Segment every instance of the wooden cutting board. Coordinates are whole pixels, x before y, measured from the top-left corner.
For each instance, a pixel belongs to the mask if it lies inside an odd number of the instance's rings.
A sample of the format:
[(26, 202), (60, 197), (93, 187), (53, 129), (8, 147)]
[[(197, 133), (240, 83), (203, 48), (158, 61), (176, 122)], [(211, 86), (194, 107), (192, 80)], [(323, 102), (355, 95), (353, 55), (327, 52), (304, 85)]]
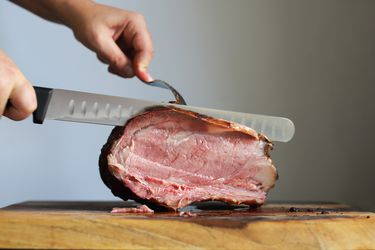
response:
[(89, 249), (146, 249), (150, 248), (189, 249), (199, 249), (203, 248), (216, 249), (347, 249), (375, 249), (375, 213), (356, 211), (347, 206), (333, 203), (306, 203), (272, 202), (260, 208), (251, 210), (243, 206), (228, 206), (222, 203), (202, 203), (186, 208), (187, 213), (181, 215), (177, 213), (156, 213), (152, 215), (122, 214), (110, 214), (112, 207), (131, 207), (137, 205), (132, 202), (46, 202), (36, 201), (16, 204), (0, 210), (0, 248)]

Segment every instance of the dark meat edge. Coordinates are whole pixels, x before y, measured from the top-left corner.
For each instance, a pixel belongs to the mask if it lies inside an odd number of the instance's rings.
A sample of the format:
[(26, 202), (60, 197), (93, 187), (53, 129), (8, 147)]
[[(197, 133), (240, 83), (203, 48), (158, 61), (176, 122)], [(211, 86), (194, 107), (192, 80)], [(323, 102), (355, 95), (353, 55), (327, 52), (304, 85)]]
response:
[(107, 155), (110, 154), (113, 142), (119, 140), (123, 134), (124, 128), (119, 126), (114, 128), (109, 137), (105, 145), (103, 146), (99, 160), (99, 165), (100, 175), (105, 185), (110, 189), (114, 196), (119, 197), (125, 201), (130, 199), (142, 204), (144, 204), (154, 210), (161, 211), (167, 211), (171, 209), (158, 205), (156, 200), (152, 200), (144, 199), (136, 195), (132, 190), (127, 187), (120, 181), (109, 172), (108, 168), (108, 164)]
[[(124, 126), (116, 126), (112, 131), (105, 144), (103, 145), (99, 159), (99, 169), (101, 178), (105, 185), (111, 190), (112, 194), (126, 201), (130, 199), (142, 204), (146, 205), (150, 208), (156, 211), (174, 211), (175, 209), (165, 206), (155, 199), (144, 199), (136, 195), (131, 189), (127, 187), (119, 180), (108, 171), (108, 162), (107, 157), (110, 153), (114, 142), (115, 142), (121, 138), (124, 132), (125, 127), (132, 121), (133, 118), (128, 120)], [(142, 115), (148, 112), (162, 111), (170, 109), (202, 120), (204, 122), (210, 123), (214, 125), (225, 127), (230, 127), (237, 131), (253, 136), (245, 130), (241, 128), (234, 128), (233, 125), (235, 123), (211, 117), (194, 112), (176, 108), (172, 106), (170, 107), (155, 106), (150, 108), (139, 114)], [(273, 149), (273, 144), (269, 141), (267, 137), (261, 134), (258, 134), (259, 140), (263, 140), (267, 143), (264, 148), (264, 152), (267, 157), (270, 158), (269, 151)], [(255, 208), (264, 204), (255, 203), (248, 206)], [(216, 199), (209, 199), (205, 200), (201, 200), (200, 202), (207, 201), (212, 201)], [(278, 172), (276, 172), (276, 181), (278, 178)]]

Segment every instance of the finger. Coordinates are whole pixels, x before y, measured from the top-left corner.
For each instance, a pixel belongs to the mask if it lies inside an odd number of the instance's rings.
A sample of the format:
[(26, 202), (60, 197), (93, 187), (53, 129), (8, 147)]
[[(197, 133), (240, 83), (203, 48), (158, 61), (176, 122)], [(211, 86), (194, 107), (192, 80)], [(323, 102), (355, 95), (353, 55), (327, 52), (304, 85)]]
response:
[(130, 77), (133, 73), (131, 61), (121, 50), (115, 42), (111, 37), (103, 37), (99, 42), (99, 47), (97, 51), (98, 58), (108, 64), (111, 69), (111, 73), (115, 72), (115, 74), (125, 77)]
[(152, 54), (148, 51), (138, 51), (135, 56), (134, 59), (133, 68), (134, 66), (135, 73), (139, 79), (145, 82), (150, 82), (154, 80), (148, 72), (148, 67), (150, 63), (152, 58)]
[(105, 64), (108, 64), (106, 61), (97, 54), (97, 59), (101, 62)]
[(0, 116), (4, 114), (7, 102), (10, 94), (12, 90), (11, 86), (10, 84), (2, 83), (4, 84), (0, 84)]
[(14, 107), (14, 106), (11, 105), (5, 110), (4, 115), (5, 116), (15, 121), (19, 121), (24, 119), (26, 118), (31, 114), (21, 111)]
[(146, 71), (138, 71), (137, 76), (140, 80), (146, 83), (150, 83), (150, 82), (154, 81), (153, 77)]
[(134, 45), (135, 53), (133, 61), (133, 67), (135, 71), (135, 73), (139, 79), (145, 82), (149, 82), (154, 80), (152, 78), (150, 75), (147, 71), (149, 65), (152, 59), (154, 52), (151, 37), (147, 30), (145, 31), (147, 32), (140, 32), (136, 34), (133, 41)]
[(108, 67), (108, 71), (113, 74), (115, 74), (119, 76), (127, 78), (131, 78), (135, 76), (134, 72), (131, 66), (129, 65), (127, 65), (124, 70), (119, 71), (115, 68), (111, 66)]
[(15, 87), (10, 94), (9, 100), (12, 105), (5, 110), (4, 115), (11, 119), (16, 121), (24, 119), (30, 115), (36, 108), (37, 104), (35, 92), (33, 88), (29, 82), (24, 83), (20, 84)]

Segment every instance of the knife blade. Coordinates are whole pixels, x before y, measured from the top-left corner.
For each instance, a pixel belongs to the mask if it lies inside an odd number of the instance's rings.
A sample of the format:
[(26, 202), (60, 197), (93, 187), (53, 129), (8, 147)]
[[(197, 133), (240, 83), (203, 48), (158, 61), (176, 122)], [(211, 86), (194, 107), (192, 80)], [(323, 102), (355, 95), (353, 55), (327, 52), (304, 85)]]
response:
[(295, 129), (293, 122), (287, 118), (245, 113), (205, 108), (144, 100), (82, 92), (60, 89), (54, 89), (34, 86), (37, 95), (38, 107), (33, 114), (33, 119), (34, 123), (42, 124), (45, 119), (108, 125), (123, 126), (129, 118), (131, 118), (150, 107), (157, 106), (174, 106), (179, 108), (196, 112), (209, 116), (235, 122), (251, 128), (260, 133), (264, 134), (272, 141), (286, 142), (292, 139)]

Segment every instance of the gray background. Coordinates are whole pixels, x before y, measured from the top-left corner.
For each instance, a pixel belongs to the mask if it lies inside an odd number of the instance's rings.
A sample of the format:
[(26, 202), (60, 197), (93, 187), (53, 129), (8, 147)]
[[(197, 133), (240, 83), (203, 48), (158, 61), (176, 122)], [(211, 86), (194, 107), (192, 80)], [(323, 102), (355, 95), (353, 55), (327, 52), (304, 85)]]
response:
[[(190, 104), (216, 108), (289, 117), (296, 123), (296, 135), (290, 143), (276, 143), (272, 156), (281, 177), (269, 195), (272, 200), (317, 200), (342, 202), (369, 209), (375, 209), (374, 180), (375, 168), (373, 159), (375, 119), (374, 85), (375, 75), (375, 1), (217, 1), (152, 1), (138, 0), (134, 1), (106, 1), (106, 3), (140, 12), (145, 15), (154, 40), (156, 53), (150, 70), (153, 75), (173, 83), (184, 95)], [(49, 121), (42, 126), (32, 124), (30, 119), (18, 123), (5, 119), (0, 119), (0, 207), (25, 200), (94, 200), (115, 199), (100, 180), (97, 163), (100, 149), (112, 127)], [(106, 67), (96, 60), (95, 55), (75, 40), (70, 30), (64, 27), (47, 22), (5, 1), (0, 1), (0, 47), (7, 52), (35, 85), (63, 88), (156, 100), (171, 100), (171, 95), (167, 92), (142, 85), (137, 79), (125, 80), (107, 73)]]

